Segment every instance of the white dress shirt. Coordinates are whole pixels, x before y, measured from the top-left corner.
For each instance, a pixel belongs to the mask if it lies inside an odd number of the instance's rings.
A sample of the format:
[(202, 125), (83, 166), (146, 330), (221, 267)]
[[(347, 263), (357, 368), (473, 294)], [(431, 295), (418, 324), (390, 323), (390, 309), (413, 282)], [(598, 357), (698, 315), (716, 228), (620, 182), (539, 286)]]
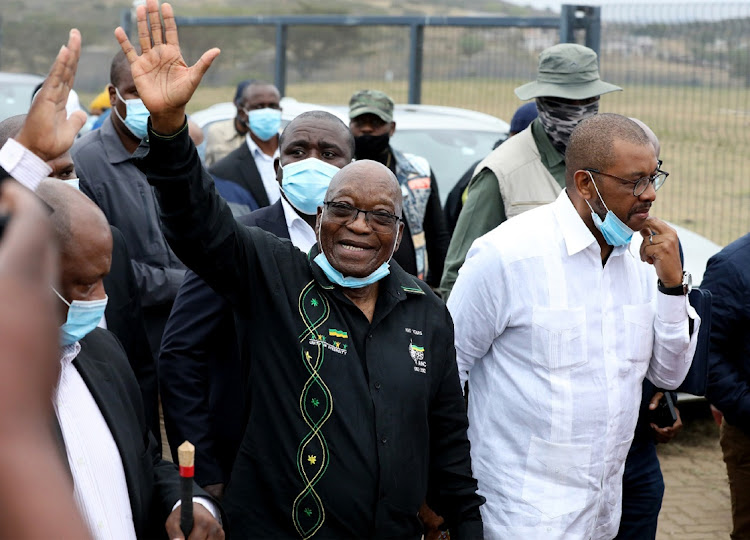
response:
[(123, 539), (135, 540), (136, 536), (127, 484), (119, 451), (104, 418), (84, 381), (72, 362), (80, 351), (80, 344), (77, 342), (62, 349), (60, 380), (55, 397), (54, 404), (64, 441), (74, 485), (74, 497), (80, 511), (94, 538), (114, 540)]
[(275, 159), (279, 157), (279, 152), (278, 147), (272, 156), (269, 156), (263, 152), (248, 133), (246, 137), (247, 144), (262, 180), (265, 190), (269, 200), (269, 205), (274, 204), (280, 197), (280, 190), (273, 164)]
[(291, 205), (281, 196), (281, 202), (284, 213), (286, 223), (292, 244), (303, 252), (308, 253), (310, 249), (317, 241), (314, 229), (303, 219), (299, 215)]
[[(473, 473), (487, 502), (481, 508), (486, 538), (565, 539), (613, 538), (617, 533), (621, 511), (622, 473), (637, 421), (643, 377), (647, 376), (656, 386), (672, 390), (682, 382), (692, 362), (700, 320), (685, 296), (668, 296), (658, 292), (655, 268), (639, 259), (630, 246), (616, 247), (603, 267), (599, 245), (563, 191), (555, 202), (515, 217), (473, 243), (447, 305), (454, 319), (457, 362), (462, 384), (468, 378), (470, 388), (468, 410)], [(696, 320), (693, 335), (689, 337), (688, 318)]]

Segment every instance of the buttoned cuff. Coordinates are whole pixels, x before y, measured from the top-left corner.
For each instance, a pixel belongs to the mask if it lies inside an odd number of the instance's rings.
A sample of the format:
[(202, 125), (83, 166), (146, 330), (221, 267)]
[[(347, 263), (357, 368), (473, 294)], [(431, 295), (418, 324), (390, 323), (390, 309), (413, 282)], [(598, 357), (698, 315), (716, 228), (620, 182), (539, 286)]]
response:
[[(216, 505), (211, 501), (204, 497), (196, 496), (192, 498), (193, 502), (199, 504), (208, 510), (212, 515), (219, 523), (223, 527), (221, 515)], [(181, 505), (181, 501), (177, 501), (171, 510), (173, 511)]]
[(52, 170), (43, 160), (12, 138), (9, 138), (0, 150), (0, 166), (11, 176), (20, 183), (32, 191), (35, 191), (42, 179), (48, 177)]
[(667, 295), (661, 292), (657, 292), (657, 316), (663, 322), (673, 324), (685, 321), (688, 317), (692, 319), (697, 318), (697, 314), (690, 304), (688, 295)]

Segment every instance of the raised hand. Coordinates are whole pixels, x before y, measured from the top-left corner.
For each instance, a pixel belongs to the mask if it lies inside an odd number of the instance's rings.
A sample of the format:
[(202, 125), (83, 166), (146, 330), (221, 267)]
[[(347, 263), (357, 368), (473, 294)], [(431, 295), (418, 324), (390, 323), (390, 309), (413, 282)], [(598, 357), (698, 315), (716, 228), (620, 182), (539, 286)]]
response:
[(68, 44), (62, 46), (45, 81), (33, 102), (23, 127), (15, 139), (21, 144), (45, 161), (55, 158), (69, 150), (86, 119), (84, 111), (76, 111), (68, 119), (66, 111), (66, 105), (69, 93), (73, 86), (81, 49), (81, 36), (78, 30), (71, 29)]
[(161, 8), (162, 24), (159, 15), (158, 0), (147, 0), (147, 6), (138, 6), (136, 11), (137, 25), (141, 55), (138, 54), (121, 27), (115, 29), (115, 35), (130, 64), (133, 77), (139, 96), (150, 112), (153, 129), (162, 134), (171, 134), (180, 129), (184, 122), (186, 105), (197, 88), (203, 76), (220, 52), (218, 48), (213, 48), (203, 54), (199, 60), (191, 67), (186, 65), (180, 50), (176, 23), (171, 5), (165, 2)]
[(654, 265), (657, 275), (665, 287), (673, 287), (682, 284), (682, 267), (679, 255), (679, 241), (676, 231), (662, 220), (652, 216), (647, 218), (640, 232), (643, 238), (640, 250), (641, 260)]

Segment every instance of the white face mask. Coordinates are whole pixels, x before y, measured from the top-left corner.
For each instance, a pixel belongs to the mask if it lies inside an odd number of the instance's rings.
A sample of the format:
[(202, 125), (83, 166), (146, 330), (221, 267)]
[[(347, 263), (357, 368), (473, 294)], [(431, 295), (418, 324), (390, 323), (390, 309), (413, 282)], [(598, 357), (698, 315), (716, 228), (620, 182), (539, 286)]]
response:
[(69, 178), (71, 179), (61, 180), (64, 182), (68, 185), (80, 191), (79, 178)]

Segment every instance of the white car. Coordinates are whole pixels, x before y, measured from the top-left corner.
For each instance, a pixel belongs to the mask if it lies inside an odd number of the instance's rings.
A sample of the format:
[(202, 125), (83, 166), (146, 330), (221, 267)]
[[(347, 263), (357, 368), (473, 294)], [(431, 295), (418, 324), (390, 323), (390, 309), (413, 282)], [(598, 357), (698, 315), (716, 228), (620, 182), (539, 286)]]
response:
[(0, 72), (0, 121), (4, 120), (10, 117), (27, 113), (30, 107), (34, 89), (45, 80), (39, 75)]
[[(396, 124), (396, 131), (392, 139), (393, 146), (398, 150), (423, 156), (430, 164), (437, 180), (441, 203), (444, 204), (450, 190), (469, 167), (489, 153), (497, 141), (507, 138), (510, 126), (499, 118), (479, 112), (460, 108), (426, 105), (397, 104), (394, 110), (394, 120)], [(303, 112), (314, 110), (325, 110), (339, 117), (345, 124), (349, 124), (348, 107), (312, 104), (298, 101), (292, 98), (283, 98), (280, 104), (282, 108), (282, 126), (286, 125), (294, 118)], [(204, 129), (213, 122), (233, 118), (236, 113), (235, 104), (225, 101), (190, 115), (191, 120)]]

